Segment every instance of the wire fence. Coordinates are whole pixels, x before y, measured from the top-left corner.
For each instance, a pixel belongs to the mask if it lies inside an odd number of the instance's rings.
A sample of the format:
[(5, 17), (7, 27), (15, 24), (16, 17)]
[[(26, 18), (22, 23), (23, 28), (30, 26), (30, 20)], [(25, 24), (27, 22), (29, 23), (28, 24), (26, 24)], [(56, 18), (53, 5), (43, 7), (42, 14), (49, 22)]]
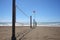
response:
[[(24, 15), (24, 19), (22, 20), (26, 20), (26, 21), (27, 23), (24, 22), (24, 23), (20, 21), (21, 22), (16, 22), (19, 20), (16, 19), (15, 26), (15, 30), (16, 34), (15, 32), (16, 38), (17, 40), (21, 40), (25, 35), (32, 31), (31, 27), (30, 26), (30, 16), (28, 16), (28, 14), (23, 11), (17, 4), (16, 7), (19, 11), (20, 12)], [(3, 25), (1, 26), (0, 27), (0, 36), (1, 34), (0, 39), (3, 40), (11, 40), (12, 32), (12, 21), (10, 22), (4, 23), (4, 27)], [(24, 26), (24, 25), (28, 24), (27, 25), (29, 24), (29, 26)], [(28, 19), (29, 21), (28, 23), (27, 21)], [(16, 12), (15, 10), (16, 14), (18, 13)], [(27, 20), (25, 18), (26, 16)], [(18, 18), (19, 19), (22, 17)], [(17, 14), (16, 18), (17, 16), (18, 16)], [(20, 13), (19, 14), (20, 16)], [(11, 14), (11, 16), (12, 16), (12, 15)], [(22, 16), (22, 15), (21, 14), (21, 16)], [(11, 17), (11, 19), (12, 19), (12, 18)], [(31, 22), (32, 22), (32, 21), (31, 20)], [(18, 26), (17, 27), (17, 25), (18, 25)]]

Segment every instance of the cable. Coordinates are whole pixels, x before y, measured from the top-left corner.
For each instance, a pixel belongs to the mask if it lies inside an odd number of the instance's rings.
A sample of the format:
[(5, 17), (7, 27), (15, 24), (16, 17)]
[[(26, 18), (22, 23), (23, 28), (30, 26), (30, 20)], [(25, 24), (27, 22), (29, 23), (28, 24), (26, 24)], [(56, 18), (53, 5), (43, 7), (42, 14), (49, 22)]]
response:
[(20, 7), (16, 5), (17, 9), (19, 9), (19, 11), (20, 11), (27, 17), (29, 17), (23, 10), (19, 8)]

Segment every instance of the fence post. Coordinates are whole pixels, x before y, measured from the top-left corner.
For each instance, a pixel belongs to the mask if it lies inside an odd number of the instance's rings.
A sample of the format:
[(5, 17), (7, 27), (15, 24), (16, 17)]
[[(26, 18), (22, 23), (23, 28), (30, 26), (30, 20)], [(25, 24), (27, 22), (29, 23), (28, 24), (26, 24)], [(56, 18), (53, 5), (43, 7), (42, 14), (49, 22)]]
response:
[(15, 28), (16, 16), (16, 12), (15, 1), (17, 0), (12, 0), (13, 4), (12, 2), (12, 36), (11, 40), (16, 40), (15, 33)]
[(32, 28), (32, 16), (30, 16), (30, 28)]

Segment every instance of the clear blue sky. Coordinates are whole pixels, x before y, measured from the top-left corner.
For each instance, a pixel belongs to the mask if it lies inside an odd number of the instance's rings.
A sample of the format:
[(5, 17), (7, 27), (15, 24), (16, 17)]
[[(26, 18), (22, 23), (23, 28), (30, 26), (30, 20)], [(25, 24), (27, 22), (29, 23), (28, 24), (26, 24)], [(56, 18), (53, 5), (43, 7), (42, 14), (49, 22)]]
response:
[[(35, 17), (37, 22), (60, 22), (60, 0), (16, 0), (16, 5), (18, 5), (20, 9), (22, 9), (28, 16), (32, 15), (33, 17), (33, 12), (31, 11), (35, 10), (36, 11), (35, 16), (37, 17)], [(0, 22), (11, 22), (12, 20), (12, 0), (0, 0)], [(16, 8), (16, 21), (19, 22), (29, 22), (29, 17), (27, 17), (20, 11)]]

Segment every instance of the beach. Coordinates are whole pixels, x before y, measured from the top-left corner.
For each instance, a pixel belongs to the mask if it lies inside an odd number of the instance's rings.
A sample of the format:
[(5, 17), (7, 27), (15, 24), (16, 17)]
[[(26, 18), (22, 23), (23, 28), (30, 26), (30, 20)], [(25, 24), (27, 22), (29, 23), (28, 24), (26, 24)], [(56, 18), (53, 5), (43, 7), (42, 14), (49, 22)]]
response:
[[(35, 29), (30, 29), (30, 27), (26, 26), (16, 26), (15, 30), (16, 28), (15, 32), (17, 33), (15, 33), (16, 37), (17, 40), (21, 40), (19, 39), (24, 40), (60, 40), (60, 27), (51, 27), (45, 26), (44, 28), (44, 26), (33, 28)], [(12, 32), (12, 27), (10, 26), (0, 26), (0, 40), (11, 40)]]
[[(12, 27), (10, 26), (0, 26), (0, 40), (11, 40), (12, 34)], [(20, 38), (19, 34), (20, 35), (22, 36), (24, 32), (28, 32), (26, 31), (30, 30), (30, 28), (25, 26), (24, 27), (22, 26), (23, 27), (17, 26), (15, 28), (15, 33), (17, 38), (19, 36)]]

